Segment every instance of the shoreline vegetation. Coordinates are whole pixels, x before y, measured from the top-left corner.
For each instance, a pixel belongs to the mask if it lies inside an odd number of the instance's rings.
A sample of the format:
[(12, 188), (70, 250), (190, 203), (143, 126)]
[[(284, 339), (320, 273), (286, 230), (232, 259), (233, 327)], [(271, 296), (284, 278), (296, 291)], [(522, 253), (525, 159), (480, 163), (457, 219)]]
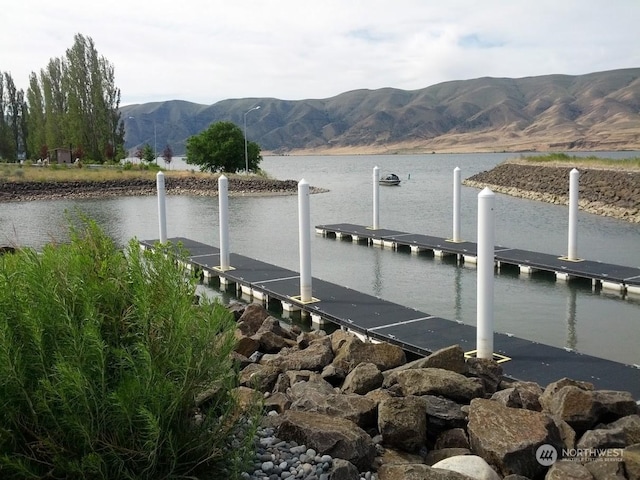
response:
[(524, 157), (508, 160), (487, 171), (481, 172), (464, 180), (463, 185), (478, 188), (489, 188), (498, 193), (560, 205), (567, 205), (569, 194), (569, 173), (575, 167), (579, 172), (579, 209), (599, 215), (612, 217), (633, 223), (640, 223), (640, 158), (634, 158), (618, 160), (595, 157), (571, 157), (565, 154), (550, 154), (545, 156)]
[[(10, 167), (6, 165), (0, 168), (0, 202), (66, 199), (71, 198), (105, 198), (119, 196), (145, 196), (157, 194), (156, 175), (159, 170), (153, 169), (125, 169), (114, 167), (98, 168), (94, 167), (76, 168), (58, 167)], [(291, 195), (297, 194), (298, 182), (294, 180), (278, 180), (259, 175), (225, 174), (228, 179), (228, 191), (230, 196)], [(165, 191), (169, 195), (217, 196), (219, 174), (185, 171), (163, 171), (165, 178)], [(311, 193), (321, 193), (327, 190), (311, 186)]]

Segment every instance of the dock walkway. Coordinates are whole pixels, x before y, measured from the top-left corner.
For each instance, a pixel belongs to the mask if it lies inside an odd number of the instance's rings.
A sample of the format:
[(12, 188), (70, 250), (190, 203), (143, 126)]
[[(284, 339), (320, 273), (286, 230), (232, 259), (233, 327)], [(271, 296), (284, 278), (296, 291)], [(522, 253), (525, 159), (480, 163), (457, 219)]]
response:
[[(528, 274), (538, 271), (545, 271), (554, 273), (557, 279), (567, 281), (573, 278), (582, 278), (591, 280), (594, 286), (599, 285), (604, 289), (640, 294), (640, 268), (624, 266), (583, 259), (573, 260), (549, 254), (500, 246), (494, 246), (495, 261), (499, 269), (503, 264), (518, 267), (521, 273)], [(374, 230), (365, 226), (345, 223), (326, 225), (316, 225), (316, 232), (325, 235), (334, 235), (340, 238), (350, 238), (355, 242), (365, 241), (369, 244), (376, 244), (397, 249), (405, 246), (415, 252), (427, 250), (433, 251), (436, 256), (457, 255), (463, 262), (476, 263), (477, 251), (477, 243), (467, 241), (455, 242), (445, 238), (385, 229)]]
[[(173, 244), (181, 244), (188, 253), (188, 261), (191, 267), (203, 271), (206, 277), (219, 276), (222, 284), (235, 284), (237, 289), (259, 301), (277, 300), (285, 306), (300, 308), (316, 320), (329, 321), (373, 341), (385, 341), (399, 346), (409, 352), (425, 356), (438, 349), (459, 344), (469, 356), (474, 356), (476, 329), (472, 326), (438, 317), (319, 279), (312, 278), (312, 297), (318, 301), (303, 304), (294, 298), (300, 294), (300, 276), (297, 272), (237, 254), (230, 254), (230, 270), (220, 271), (220, 253), (218, 248), (182, 237), (168, 239)], [(623, 390), (631, 392), (635, 399), (640, 399), (640, 368), (563, 349), (496, 332), (494, 340), (495, 357), (503, 368), (504, 374), (512, 378), (536, 382), (543, 386), (564, 377), (591, 382), (599, 389)], [(152, 248), (157, 240), (140, 241), (145, 248)]]

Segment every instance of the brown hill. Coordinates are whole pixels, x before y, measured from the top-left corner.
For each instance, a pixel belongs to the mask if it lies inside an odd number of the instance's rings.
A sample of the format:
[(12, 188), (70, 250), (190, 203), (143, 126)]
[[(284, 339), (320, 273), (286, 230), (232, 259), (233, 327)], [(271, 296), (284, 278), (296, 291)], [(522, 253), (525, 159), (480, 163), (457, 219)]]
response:
[[(331, 98), (293, 101), (265, 98), (225, 100), (209, 106), (177, 101), (125, 106), (121, 109), (127, 133), (126, 144), (128, 148), (147, 142), (161, 149), (168, 143), (178, 155), (183, 152), (186, 138), (201, 131), (215, 121), (230, 120), (242, 127), (246, 117), (248, 138), (259, 143), (265, 152), (282, 153), (398, 153), (498, 151), (640, 150), (640, 68), (593, 73), (579, 76), (555, 75), (521, 78), (483, 78), (442, 83), (418, 90), (408, 91), (390, 88), (347, 92)], [(245, 116), (246, 111), (257, 105), (261, 108)]]

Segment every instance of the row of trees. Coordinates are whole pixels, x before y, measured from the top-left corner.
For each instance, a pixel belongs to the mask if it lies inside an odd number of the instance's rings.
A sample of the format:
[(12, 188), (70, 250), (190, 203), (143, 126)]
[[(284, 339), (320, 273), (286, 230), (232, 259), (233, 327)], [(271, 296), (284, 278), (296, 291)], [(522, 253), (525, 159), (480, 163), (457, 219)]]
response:
[[(119, 112), (120, 91), (115, 85), (114, 66), (104, 57), (99, 55), (91, 38), (76, 33), (73, 45), (63, 57), (51, 59), (46, 67), (30, 74), (27, 92), (17, 89), (10, 73), (0, 73), (0, 160), (16, 161), (23, 158), (47, 158), (55, 148), (71, 149), (72, 157), (98, 162), (125, 158), (124, 141), (124, 123)], [(256, 171), (262, 159), (259, 144), (247, 141), (241, 128), (228, 120), (212, 124), (206, 131), (187, 139), (187, 163), (200, 165), (200, 170), (234, 172), (245, 170)], [(135, 153), (138, 158), (150, 162), (155, 160), (155, 153), (148, 144)], [(172, 161), (173, 153), (168, 145), (162, 155), (167, 165)]]
[(2, 74), (0, 84), (0, 158), (14, 161), (20, 158), (45, 158), (53, 148), (71, 148), (73, 157), (85, 158), (99, 162), (124, 158), (124, 125), (119, 116), (120, 91), (115, 85), (114, 66), (104, 57), (99, 55), (91, 38), (76, 33), (73, 44), (64, 57), (51, 59), (46, 67), (38, 73), (32, 72), (29, 78), (29, 86), (26, 93), (17, 89), (9, 72)]

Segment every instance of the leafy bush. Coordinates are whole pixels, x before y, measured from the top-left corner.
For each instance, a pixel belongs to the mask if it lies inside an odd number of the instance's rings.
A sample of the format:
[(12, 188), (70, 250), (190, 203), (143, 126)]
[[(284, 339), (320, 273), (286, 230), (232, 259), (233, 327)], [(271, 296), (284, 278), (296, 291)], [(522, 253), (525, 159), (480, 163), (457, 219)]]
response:
[[(0, 456), (0, 478), (126, 479), (234, 478), (249, 457), (257, 419), (257, 402), (254, 409), (240, 408), (235, 392), (239, 375), (230, 355), (235, 344), (233, 318), (221, 304), (204, 300), (200, 306), (194, 303), (196, 281), (175, 258), (177, 246), (167, 246), (145, 251), (133, 240), (124, 251), (118, 250), (93, 222), (83, 219), (78, 226), (71, 226), (70, 245), (49, 245), (40, 254), (26, 249), (0, 258)], [(196, 399), (207, 398), (199, 405)]]

